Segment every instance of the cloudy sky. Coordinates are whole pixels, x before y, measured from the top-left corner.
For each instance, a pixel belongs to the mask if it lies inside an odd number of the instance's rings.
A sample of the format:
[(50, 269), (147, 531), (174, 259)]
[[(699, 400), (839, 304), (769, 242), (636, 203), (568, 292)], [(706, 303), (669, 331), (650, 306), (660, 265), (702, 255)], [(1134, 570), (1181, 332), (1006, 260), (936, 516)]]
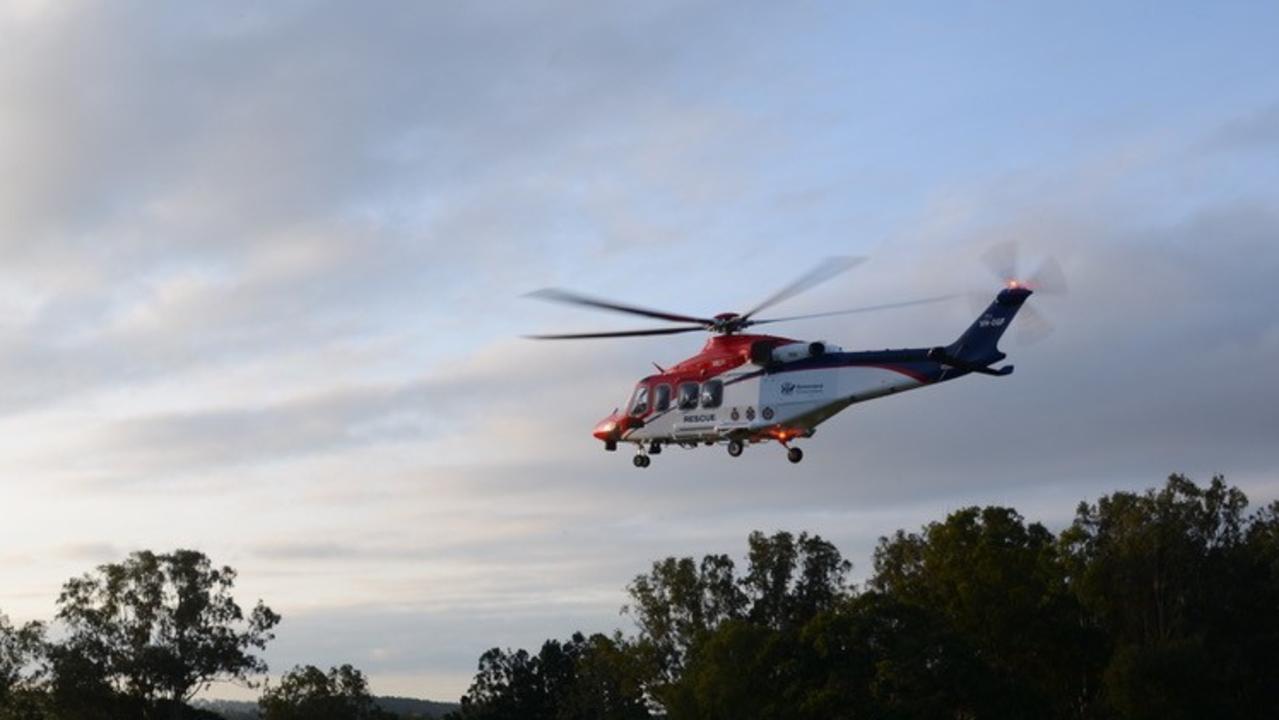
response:
[[(198, 548), (239, 570), (241, 600), (264, 599), (286, 618), (267, 656), (274, 669), (350, 662), (370, 673), (375, 692), (456, 699), (484, 649), (619, 627), (626, 582), (665, 554), (742, 553), (749, 530), (810, 529), (838, 542), (864, 578), (876, 537), (970, 504), (1009, 504), (1058, 528), (1080, 499), (1158, 484), (1169, 472), (1223, 473), (1258, 502), (1279, 499), (1279, 9), (1272, 3), (840, 3), (424, 3), (222, 2), (209, 4), (11, 1), (0, 8), (0, 610), (17, 620), (50, 618), (63, 580), (136, 549)], [(755, 447), (735, 461), (719, 449), (664, 453), (644, 472), (588, 435), (649, 368), (696, 353), (699, 336), (571, 344), (531, 343), (521, 333), (625, 328), (640, 323), (522, 300), (527, 291), (554, 285), (693, 314), (744, 309), (827, 254), (868, 255), (870, 262), (785, 306), (786, 314), (996, 288), (978, 259), (986, 247), (1017, 239), (1028, 257), (1055, 256), (1071, 279), (1069, 297), (1032, 299), (1058, 330), (1034, 346), (1005, 343), (1018, 372), (1005, 379), (978, 377), (854, 408), (821, 428), (796, 467), (775, 447)], [(973, 317), (968, 301), (789, 325), (787, 334), (868, 349), (949, 342)]]

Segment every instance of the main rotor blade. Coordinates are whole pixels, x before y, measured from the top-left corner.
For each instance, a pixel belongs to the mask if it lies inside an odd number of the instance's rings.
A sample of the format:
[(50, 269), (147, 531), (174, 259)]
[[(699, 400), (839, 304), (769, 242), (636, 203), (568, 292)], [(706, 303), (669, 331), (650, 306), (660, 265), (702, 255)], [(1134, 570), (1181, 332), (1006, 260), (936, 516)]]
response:
[(832, 278), (865, 261), (865, 257), (834, 256), (824, 260), (811, 270), (779, 290), (752, 309), (740, 316), (740, 320), (746, 320), (760, 311), (798, 294)]
[(635, 315), (674, 322), (686, 322), (707, 325), (714, 324), (714, 320), (648, 309), (590, 297), (554, 288), (546, 288), (528, 294), (527, 296), (539, 299), (594, 308)]
[(527, 339), (550, 340), (590, 339), (666, 335), (707, 330), (701, 325), (696, 326), (605, 332), (565, 334), (533, 335), (526, 335)]
[(781, 322), (869, 312), (942, 302), (958, 296), (950, 294), (928, 298), (892, 303), (861, 307), (836, 311), (794, 316), (755, 320), (748, 321), (747, 326), (761, 324)]

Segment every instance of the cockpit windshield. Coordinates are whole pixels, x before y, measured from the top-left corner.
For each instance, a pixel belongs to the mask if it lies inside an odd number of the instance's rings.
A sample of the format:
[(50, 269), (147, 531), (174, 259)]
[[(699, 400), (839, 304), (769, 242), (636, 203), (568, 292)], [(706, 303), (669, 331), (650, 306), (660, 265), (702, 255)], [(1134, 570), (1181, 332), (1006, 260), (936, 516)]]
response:
[(629, 413), (633, 416), (643, 416), (648, 412), (649, 404), (648, 386), (641, 384), (637, 386), (631, 401)]

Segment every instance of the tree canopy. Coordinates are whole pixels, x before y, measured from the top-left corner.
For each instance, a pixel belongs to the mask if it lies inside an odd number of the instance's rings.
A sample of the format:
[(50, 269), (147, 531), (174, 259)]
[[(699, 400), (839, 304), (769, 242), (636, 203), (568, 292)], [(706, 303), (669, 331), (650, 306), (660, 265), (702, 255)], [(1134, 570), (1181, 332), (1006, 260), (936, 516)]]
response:
[(259, 701), (262, 720), (377, 720), (396, 717), (379, 709), (368, 689), (367, 680), (361, 671), (345, 663), (326, 672), (314, 666), (296, 667), (284, 675), (278, 685), (267, 687)]
[(216, 568), (204, 554), (189, 549), (169, 553), (135, 552), (122, 562), (102, 565), (93, 572), (67, 581), (59, 598), (57, 618), (66, 630), (66, 638), (50, 651), (54, 690), (62, 705), (88, 707), (125, 703), (135, 708), (132, 712), (177, 715), (194, 694), (216, 680), (236, 680), (247, 683), (266, 671), (266, 664), (254, 653), (264, 648), (280, 618), (260, 601), (247, 615), (230, 594), (237, 574), (229, 567)]
[[(660, 559), (629, 585), (635, 635), (611, 641), (623, 659), (611, 664), (632, 677), (648, 706), (670, 718), (1108, 718), (1279, 717), (1279, 556), (1279, 502), (1249, 514), (1245, 494), (1216, 477), (1204, 488), (1177, 474), (1160, 489), (1140, 493), (1118, 492), (1079, 506), (1071, 524), (1058, 535), (1005, 506), (963, 508), (912, 533), (904, 530), (879, 540), (872, 573), (860, 589), (846, 583), (850, 565), (833, 545), (816, 535), (754, 532), (748, 537), (744, 571), (723, 554)], [(485, 653), (463, 717), (577, 717), (560, 711), (568, 687), (607, 696), (602, 689), (560, 681), (576, 666), (560, 643), (550, 640), (536, 657), (521, 650)]]
[[(1162, 487), (1141, 492), (1116, 492), (1079, 505), (1070, 524), (1058, 534), (1004, 506), (962, 508), (920, 528), (879, 538), (871, 571), (859, 587), (848, 582), (851, 565), (834, 545), (816, 534), (752, 532), (740, 562), (725, 554), (660, 558), (628, 585), (633, 631), (546, 640), (538, 650), (492, 648), (480, 657), (475, 678), (454, 715), (457, 720), (693, 719), (1042, 718), (1117, 720), (1212, 717), (1249, 719), (1279, 716), (1279, 502), (1250, 511), (1247, 496), (1217, 476), (1204, 486), (1175, 474)], [(186, 703), (197, 690), (219, 679), (249, 682), (267, 670), (260, 655), (280, 617), (260, 602), (246, 613), (231, 596), (236, 572), (192, 550), (139, 552), (65, 583), (54, 623), (15, 624), (0, 613), (0, 720), (95, 720), (113, 718), (212, 718)], [(258, 705), (262, 719), (375, 720), (396, 716), (376, 706), (363, 673), (348, 664), (324, 670), (308, 665), (295, 667), (264, 692)]]
[(619, 640), (599, 634), (588, 637), (576, 632), (568, 641), (547, 640), (535, 656), (523, 650), (513, 651), (494, 648), (482, 654), (476, 679), (462, 699), (462, 707), (454, 716), (460, 720), (635, 720), (649, 717), (640, 685), (643, 674), (637, 671), (635, 658)]

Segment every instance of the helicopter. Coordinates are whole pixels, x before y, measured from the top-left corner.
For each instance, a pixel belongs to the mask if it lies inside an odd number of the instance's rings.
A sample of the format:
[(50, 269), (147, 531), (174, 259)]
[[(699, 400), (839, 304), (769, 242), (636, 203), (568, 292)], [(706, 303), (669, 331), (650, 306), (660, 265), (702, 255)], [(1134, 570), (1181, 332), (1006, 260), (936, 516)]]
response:
[(884, 310), (940, 302), (955, 297), (948, 295), (797, 316), (757, 318), (756, 314), (864, 262), (864, 257), (831, 257), (743, 313), (727, 312), (708, 317), (665, 312), (547, 287), (528, 297), (676, 323), (670, 327), (604, 332), (528, 335), (536, 340), (580, 340), (707, 332), (711, 335), (699, 353), (667, 368), (653, 363), (658, 372), (638, 380), (624, 409), (619, 407), (595, 425), (592, 434), (611, 452), (624, 443), (636, 445), (633, 466), (646, 469), (666, 445), (686, 448), (724, 444), (730, 457), (740, 457), (748, 445), (775, 442), (785, 449), (788, 461), (799, 464), (805, 455), (795, 441), (813, 436), (818, 426), (846, 408), (859, 403), (976, 374), (1002, 378), (1013, 373), (1014, 365), (993, 366), (1006, 358), (997, 343), (1023, 307), (1031, 328), (1045, 329), (1049, 324), (1025, 302), (1036, 291), (1052, 294), (1065, 292), (1064, 277), (1050, 258), (1028, 279), (1019, 279), (1015, 271), (1016, 251), (1012, 246), (996, 246), (984, 256), (1003, 282), (993, 300), (958, 338), (948, 345), (852, 352), (823, 340), (809, 341), (744, 331), (759, 325)]

